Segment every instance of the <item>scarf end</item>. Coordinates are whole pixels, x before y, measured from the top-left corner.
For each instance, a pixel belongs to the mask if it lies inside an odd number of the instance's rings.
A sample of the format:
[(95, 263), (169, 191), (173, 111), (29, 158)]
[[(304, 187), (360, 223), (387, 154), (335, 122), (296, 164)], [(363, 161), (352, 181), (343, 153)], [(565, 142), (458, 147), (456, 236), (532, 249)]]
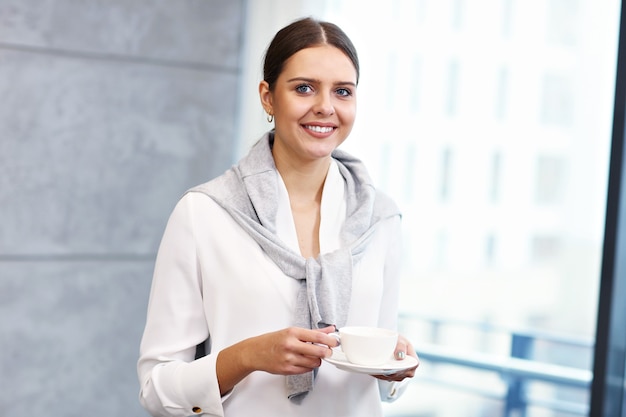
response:
[(315, 374), (314, 370), (303, 374), (287, 376), (286, 380), (287, 390), (287, 396), (290, 401), (296, 404), (301, 404), (304, 399), (307, 395), (313, 388)]

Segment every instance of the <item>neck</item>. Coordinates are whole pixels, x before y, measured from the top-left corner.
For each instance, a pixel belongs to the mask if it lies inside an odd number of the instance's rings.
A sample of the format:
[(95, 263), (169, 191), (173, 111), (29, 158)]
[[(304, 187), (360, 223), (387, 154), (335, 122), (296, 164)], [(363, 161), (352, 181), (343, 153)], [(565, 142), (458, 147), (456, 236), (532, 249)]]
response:
[(292, 201), (312, 202), (313, 201), (320, 202), (323, 188), (330, 164), (330, 160), (327, 160), (322, 163), (313, 164), (308, 166), (292, 166), (281, 164), (276, 160), (277, 169), (281, 176)]
[(329, 157), (306, 161), (299, 160), (287, 157), (274, 147), (273, 152), (275, 165), (282, 178), (287, 190), (301, 255), (306, 258), (315, 257), (320, 253), (319, 231), (321, 218), (321, 205), (323, 188), (331, 161)]
[(281, 176), (292, 202), (298, 201), (303, 202), (320, 202), (324, 183), (330, 166), (331, 158), (329, 157), (304, 163), (287, 158), (282, 158), (280, 154), (274, 153), (274, 158), (276, 167)]

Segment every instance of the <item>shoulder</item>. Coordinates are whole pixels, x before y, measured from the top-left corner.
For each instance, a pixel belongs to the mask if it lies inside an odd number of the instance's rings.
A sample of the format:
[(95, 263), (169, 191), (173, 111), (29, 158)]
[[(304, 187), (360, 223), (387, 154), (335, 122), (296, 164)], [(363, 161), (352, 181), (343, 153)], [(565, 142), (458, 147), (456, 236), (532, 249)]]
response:
[(201, 215), (206, 215), (208, 209), (211, 213), (215, 210), (222, 211), (220, 207), (219, 201), (227, 201), (231, 199), (235, 190), (227, 185), (226, 178), (232, 174), (228, 173), (233, 169), (229, 169), (228, 171), (204, 183), (198, 184), (184, 191), (176, 203), (174, 210), (174, 214), (186, 213), (186, 215), (194, 217)]
[(401, 217), (401, 213), (400, 209), (395, 200), (381, 190), (376, 189), (375, 194), (374, 206), (374, 210), (375, 216), (382, 217), (382, 218), (389, 217)]
[(191, 193), (198, 193), (221, 198), (228, 199), (231, 193), (235, 192), (235, 188), (230, 185), (235, 176), (234, 169), (231, 168), (222, 174), (204, 183), (195, 186), (185, 191), (184, 196)]
[(237, 166), (233, 166), (221, 175), (209, 181), (191, 188), (184, 193), (183, 198), (190, 196), (195, 196), (199, 195), (206, 199), (210, 200), (222, 207), (233, 207), (243, 211), (250, 210), (250, 200), (247, 193), (246, 188), (242, 181), (240, 173)]

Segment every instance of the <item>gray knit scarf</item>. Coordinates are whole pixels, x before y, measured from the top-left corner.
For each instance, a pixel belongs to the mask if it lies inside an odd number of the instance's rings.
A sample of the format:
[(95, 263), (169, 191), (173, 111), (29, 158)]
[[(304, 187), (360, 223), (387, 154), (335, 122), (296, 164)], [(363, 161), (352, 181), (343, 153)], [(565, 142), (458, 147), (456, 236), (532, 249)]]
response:
[[(248, 155), (218, 178), (188, 191), (205, 193), (224, 208), (243, 229), (260, 245), (263, 250), (285, 274), (301, 283), (297, 298), (294, 326), (315, 329), (333, 325), (340, 329), (346, 322), (351, 297), (352, 277), (352, 265), (360, 258), (379, 222), (400, 214), (396, 204), (383, 194), (376, 191), (362, 162), (340, 150), (335, 150), (332, 155), (337, 162), (341, 174), (345, 181), (347, 204), (347, 217), (340, 234), (341, 247), (333, 252), (321, 254), (317, 259), (306, 259), (286, 246), (276, 235), (276, 219), (278, 196), (278, 177), (271, 150), (273, 143), (273, 132), (268, 132), (253, 146)], [(315, 372), (287, 377), (287, 395), (298, 404), (313, 387)]]

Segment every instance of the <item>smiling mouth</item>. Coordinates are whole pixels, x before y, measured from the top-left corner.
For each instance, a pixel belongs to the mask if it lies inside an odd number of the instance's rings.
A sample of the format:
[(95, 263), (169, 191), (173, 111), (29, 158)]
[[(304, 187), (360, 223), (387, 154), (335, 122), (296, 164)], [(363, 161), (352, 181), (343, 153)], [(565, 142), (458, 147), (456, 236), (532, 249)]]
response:
[(304, 127), (307, 129), (317, 133), (330, 133), (335, 128), (328, 126), (330, 127), (317, 126), (305, 125)]

